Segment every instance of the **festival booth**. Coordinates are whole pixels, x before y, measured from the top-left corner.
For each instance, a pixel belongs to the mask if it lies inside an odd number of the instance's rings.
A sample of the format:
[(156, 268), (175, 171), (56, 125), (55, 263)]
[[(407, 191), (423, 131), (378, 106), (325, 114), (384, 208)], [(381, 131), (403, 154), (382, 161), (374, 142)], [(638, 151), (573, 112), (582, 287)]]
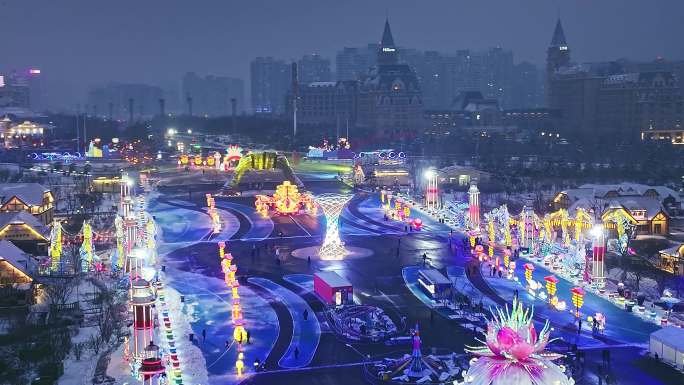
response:
[(353, 288), (351, 283), (333, 271), (327, 272), (319, 272), (314, 274), (314, 291), (324, 302), (330, 305), (340, 306), (353, 303)]
[(420, 285), (429, 295), (433, 300), (447, 299), (451, 298), (452, 292), (452, 282), (436, 269), (420, 269), (418, 275), (418, 281)]
[(684, 370), (684, 329), (673, 326), (667, 326), (650, 334), (649, 353), (655, 356), (657, 354), (659, 358), (664, 362), (675, 366), (680, 370)]

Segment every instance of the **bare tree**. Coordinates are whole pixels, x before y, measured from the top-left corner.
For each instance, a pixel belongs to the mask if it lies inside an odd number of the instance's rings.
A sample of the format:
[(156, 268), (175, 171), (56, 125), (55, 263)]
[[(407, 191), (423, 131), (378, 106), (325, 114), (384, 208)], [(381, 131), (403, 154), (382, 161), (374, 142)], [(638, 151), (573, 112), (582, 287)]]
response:
[(45, 289), (45, 291), (48, 301), (52, 305), (62, 305), (66, 304), (76, 287), (78, 283), (71, 279), (61, 279), (53, 283), (48, 284)]

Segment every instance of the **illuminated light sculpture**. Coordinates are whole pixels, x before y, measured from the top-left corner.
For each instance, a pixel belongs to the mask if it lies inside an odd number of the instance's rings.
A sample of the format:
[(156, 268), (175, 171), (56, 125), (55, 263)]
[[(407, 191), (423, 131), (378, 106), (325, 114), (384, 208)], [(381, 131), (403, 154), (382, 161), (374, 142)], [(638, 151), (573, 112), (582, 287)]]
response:
[(437, 172), (434, 169), (430, 169), (425, 172), (424, 176), (427, 180), (426, 192), (425, 193), (425, 203), (427, 210), (434, 210), (438, 208), (439, 204), (438, 178)]
[(415, 218), (412, 222), (412, 224), (416, 230), (421, 230), (423, 224), (421, 219), (419, 218)]
[(623, 255), (627, 252), (629, 245), (629, 241), (636, 229), (637, 223), (636, 219), (620, 205), (612, 206), (602, 214), (602, 218), (605, 228), (609, 226), (616, 229), (618, 238), (617, 239), (617, 248), (619, 253)]
[(597, 287), (601, 288), (605, 286), (605, 281), (604, 262), (606, 250), (605, 243), (605, 232), (602, 224), (592, 228), (591, 233), (593, 239), (592, 244), (592, 273), (591, 277), (592, 281)]
[(236, 364), (237, 376), (242, 378), (244, 366), (244, 355), (241, 351), (238, 355), (238, 359), (237, 359)]
[(573, 305), (575, 306), (575, 316), (579, 318), (580, 316), (580, 310), (583, 305), (583, 299), (585, 295), (585, 291), (580, 287), (574, 287), (571, 291), (572, 297), (571, 297)]
[(316, 201), (322, 209), (326, 219), (326, 234), (322, 245), (319, 250), (319, 255), (322, 260), (337, 260), (341, 259), (346, 255), (347, 251), (344, 246), (344, 242), (340, 239), (339, 230), (339, 217), (343, 208), (352, 199), (353, 195), (343, 194), (322, 194), (315, 197)]
[(263, 217), (267, 217), (270, 208), (274, 209), (277, 214), (284, 215), (289, 215), (298, 213), (303, 208), (311, 212), (314, 206), (313, 201), (310, 195), (305, 193), (300, 193), (297, 186), (288, 181), (285, 181), (276, 187), (276, 191), (272, 197), (265, 195), (256, 195), (255, 200), (255, 208)]
[(224, 258), (225, 254), (225, 242), (223, 241), (219, 241), (221, 242), (218, 242), (219, 254), (219, 258), (222, 260)]
[(480, 212), (479, 195), (479, 191), (476, 184), (472, 183), (468, 191), (469, 201), (469, 214), (470, 224), (472, 229), (479, 229), (480, 225)]
[[(519, 222), (518, 229), (522, 246), (526, 248), (530, 248), (530, 252), (534, 246), (535, 234), (535, 225), (539, 223), (539, 219), (534, 212), (530, 206), (524, 206), (521, 215), (521, 219)], [(522, 226), (522, 232), (520, 227)]]
[(535, 266), (531, 263), (527, 263), (524, 265), (525, 271), (525, 278), (529, 285), (532, 285), (533, 280), (533, 276), (532, 276), (534, 269), (535, 271)]
[(243, 150), (240, 146), (236, 145), (230, 145), (226, 150), (226, 154), (223, 158), (223, 169), (226, 171), (235, 167), (239, 162), (242, 157)]
[(510, 249), (504, 249), (504, 260), (503, 258), (504, 266), (507, 270), (508, 269), (510, 264), (510, 257), (512, 253)]
[(49, 255), (51, 259), (51, 271), (55, 272), (59, 271), (62, 251), (62, 226), (58, 221), (54, 220), (53, 225), (51, 230), (50, 241)]
[(560, 281), (555, 276), (551, 275), (550, 276), (546, 276), (544, 279), (546, 283), (546, 289), (548, 294), (549, 302), (552, 302), (557, 290), (557, 283)]
[(81, 259), (81, 267), (83, 272), (86, 272), (90, 271), (93, 265), (94, 251), (93, 238), (93, 234), (92, 229), (90, 223), (86, 220), (83, 224), (82, 232), (83, 236), (83, 241), (80, 248), (79, 252)]
[(579, 243), (581, 241), (584, 230), (592, 228), (593, 224), (593, 219), (583, 208), (578, 208), (576, 212), (574, 223), (575, 231), (575, 241)]
[(186, 154), (181, 154), (179, 158), (179, 164), (183, 166), (187, 166), (189, 163), (189, 156)]
[(475, 248), (475, 252), (476, 256), (480, 262), (483, 262), (487, 260), (487, 256), (484, 253), (484, 247), (481, 245), (476, 245)]
[(124, 251), (124, 235), (123, 220), (120, 215), (116, 215), (114, 222), (115, 226), (116, 248), (116, 263), (111, 264), (113, 268), (122, 269), (124, 265), (126, 257)]
[(550, 325), (548, 319), (544, 324), (543, 328), (538, 333), (533, 324), (534, 308), (525, 309), (520, 301), (514, 299), (511, 310), (506, 306), (505, 311), (500, 308), (492, 313), (492, 318), (488, 323), (485, 334), (485, 339), (482, 346), (466, 347), (466, 351), (478, 356), (471, 361), (470, 368), (463, 374), (464, 382), (453, 382), (458, 385), (517, 385), (521, 384), (532, 385), (574, 385), (574, 380), (566, 376), (563, 367), (556, 364), (552, 361), (562, 358), (562, 355), (545, 351), (546, 346), (550, 341)]
[(217, 210), (215, 206), (215, 200), (211, 194), (207, 192), (206, 196), (208, 209), (208, 213), (211, 219), (212, 223), (212, 230), (214, 234), (220, 233), (222, 226), (220, 218)]
[(476, 242), (476, 237), (478, 236), (478, 232), (471, 230), (469, 232), (468, 230), (469, 242), (472, 250), (475, 246)]

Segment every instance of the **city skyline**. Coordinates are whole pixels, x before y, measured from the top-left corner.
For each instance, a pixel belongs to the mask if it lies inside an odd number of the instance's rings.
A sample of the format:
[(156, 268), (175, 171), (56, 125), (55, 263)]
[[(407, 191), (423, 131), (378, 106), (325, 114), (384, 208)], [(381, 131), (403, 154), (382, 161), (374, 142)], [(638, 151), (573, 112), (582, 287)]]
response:
[[(246, 81), (249, 77), (249, 61), (258, 56), (271, 56), (288, 61), (297, 60), (306, 54), (316, 53), (334, 63), (335, 54), (344, 48), (364, 46), (377, 39), (380, 21), (389, 15), (396, 36), (403, 47), (452, 53), (460, 49), (484, 50), (498, 46), (513, 51), (515, 63), (529, 61), (542, 68), (546, 48), (557, 17), (561, 16), (575, 60), (582, 62), (619, 59), (651, 60), (659, 56), (674, 60), (684, 58), (684, 49), (676, 43), (677, 30), (684, 28), (676, 23), (677, 8), (684, 8), (678, 1), (662, 0), (647, 9), (638, 9), (636, 1), (608, 1), (592, 5), (591, 12), (585, 12), (589, 4), (584, 1), (557, 6), (551, 2), (537, 0), (527, 1), (528, 7), (493, 0), (474, 4), (438, 0), (434, 6), (413, 10), (408, 2), (362, 4), (368, 12), (357, 13), (359, 4), (311, 3), (307, 13), (289, 11), (285, 5), (270, 1), (230, 4), (211, 2), (204, 8), (190, 10), (185, 4), (177, 3), (163, 7), (157, 1), (150, 4), (121, 3), (94, 6), (75, 0), (78, 10), (41, 1), (1, 4), (0, 8), (10, 17), (0, 28), (2, 35), (16, 37), (4, 40), (5, 56), (0, 63), (0, 70), (7, 72), (15, 68), (40, 67), (45, 75), (46, 88), (52, 90), (48, 96), (51, 105), (56, 100), (83, 100), (89, 88), (110, 82), (141, 83), (180, 88), (180, 80), (186, 72), (236, 77)], [(28, 21), (34, 28), (19, 35), (11, 33)], [(350, 29), (344, 19), (354, 14), (354, 29)], [(272, 39), (271, 30), (279, 30), (279, 39)], [(182, 17), (187, 18), (182, 29), (178, 27)], [(626, 25), (648, 26), (641, 28), (622, 28)], [(328, 14), (341, 15), (333, 19), (325, 19)], [(507, 15), (506, 20), (496, 20), (498, 15)], [(127, 60), (128, 55), (138, 57), (135, 61)], [(223, 44), (232, 48), (216, 49)], [(613, 11), (619, 2), (620, 12)], [(57, 40), (68, 43), (53, 44)], [(262, 12), (267, 7), (273, 12)]]

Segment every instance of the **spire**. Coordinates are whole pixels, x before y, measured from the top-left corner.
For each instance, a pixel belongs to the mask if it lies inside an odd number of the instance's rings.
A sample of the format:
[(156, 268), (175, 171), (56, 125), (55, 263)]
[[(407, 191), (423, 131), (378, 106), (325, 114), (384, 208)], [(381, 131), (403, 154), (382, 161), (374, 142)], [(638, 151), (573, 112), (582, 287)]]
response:
[(382, 39), (380, 43), (378, 54), (378, 65), (391, 65), (397, 63), (397, 53), (388, 19), (386, 19), (383, 32)]
[(551, 43), (551, 47), (567, 46), (567, 44), (562, 26), (560, 18), (558, 18)]
[(385, 24), (383, 34), (381, 42), (381, 46), (384, 47), (390, 47), (394, 48), (394, 42), (389, 23), (390, 22), (387, 18)]

